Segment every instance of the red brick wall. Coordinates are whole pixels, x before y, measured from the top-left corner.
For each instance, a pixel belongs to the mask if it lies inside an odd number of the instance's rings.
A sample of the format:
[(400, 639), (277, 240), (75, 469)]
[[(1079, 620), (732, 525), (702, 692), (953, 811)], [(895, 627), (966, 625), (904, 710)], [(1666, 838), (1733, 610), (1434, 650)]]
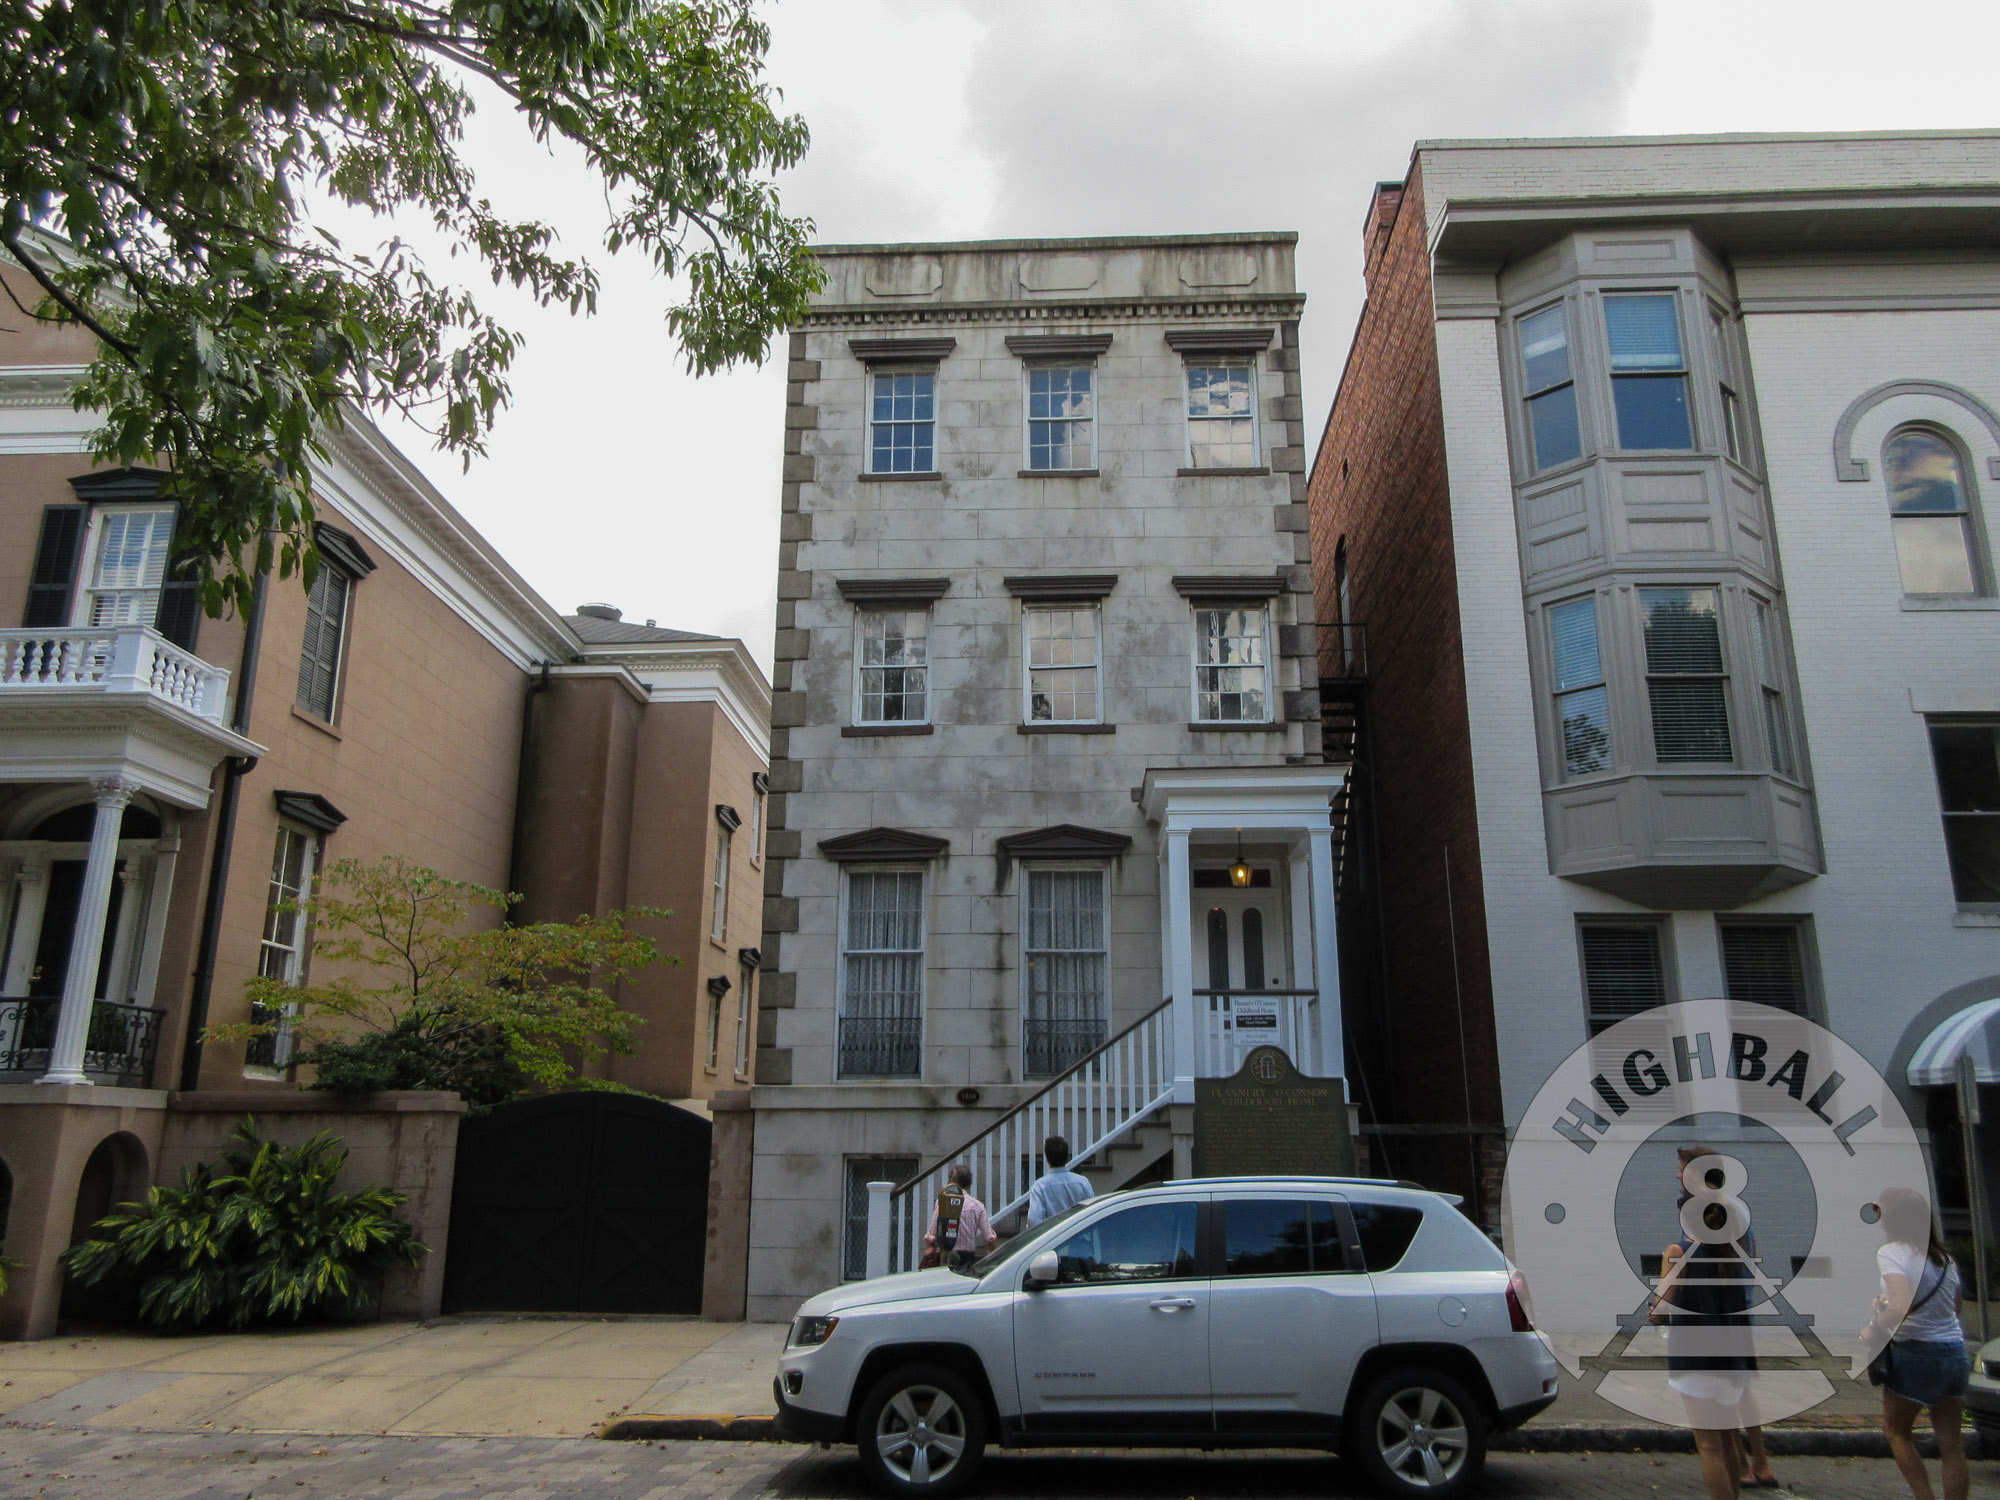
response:
[[(1407, 184), (1380, 188), (1366, 223), (1368, 298), (1308, 483), (1319, 620), (1337, 619), (1333, 559), (1345, 539), (1352, 619), (1367, 626), (1372, 761), (1357, 789), (1372, 802), (1379, 849), (1380, 973), (1344, 976), (1344, 986), (1367, 1011), (1350, 1022), (1363, 1076), (1350, 1089), (1381, 1121), (1441, 1125), (1490, 1125), (1501, 1118), (1455, 569), (1421, 181), (1414, 165)], [(1468, 1207), (1481, 1208), (1475, 1150), (1464, 1136), (1395, 1134), (1373, 1141), (1374, 1167), (1468, 1195)]]

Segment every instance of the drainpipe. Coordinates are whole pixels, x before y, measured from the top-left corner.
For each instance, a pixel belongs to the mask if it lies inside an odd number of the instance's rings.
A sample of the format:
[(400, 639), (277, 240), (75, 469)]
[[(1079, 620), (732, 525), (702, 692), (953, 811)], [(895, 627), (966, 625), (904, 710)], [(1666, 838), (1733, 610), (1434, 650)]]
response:
[[(534, 763), (532, 730), (535, 698), (549, 687), (551, 662), (543, 661), (539, 663), (539, 674), (529, 685), (523, 703), (517, 764), (517, 783), (513, 814), (506, 890), (510, 897), (520, 890), (522, 855), (527, 817), (527, 799), (535, 768)], [(510, 899), (507, 916), (511, 925), (518, 902)]]
[[(256, 758), (232, 757), (224, 764), (224, 777), (216, 808), (216, 832), (206, 886), (200, 936), (183, 1047), (180, 1089), (189, 1093), (198, 1088), (203, 1049), (202, 1031), (206, 1026), (213, 986), (224, 898), (233, 851), (233, 840), (242, 778), (257, 766)], [(230, 728), (247, 738), (261, 645), (268, 574), (260, 571), (255, 580), (252, 602), (245, 616), (245, 633), (237, 675), (238, 692)]]

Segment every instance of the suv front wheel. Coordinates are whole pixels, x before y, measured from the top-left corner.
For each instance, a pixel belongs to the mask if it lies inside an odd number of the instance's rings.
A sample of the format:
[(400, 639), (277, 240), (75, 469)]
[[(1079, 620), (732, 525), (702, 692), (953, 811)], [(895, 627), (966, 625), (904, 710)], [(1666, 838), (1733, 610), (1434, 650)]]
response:
[(984, 1407), (970, 1383), (944, 1366), (912, 1365), (890, 1372), (871, 1389), (857, 1414), (856, 1439), (862, 1465), (877, 1488), (898, 1500), (952, 1496), (963, 1490), (982, 1460), (986, 1437)]
[(1399, 1500), (1420, 1496), (1430, 1500), (1451, 1500), (1476, 1486), (1486, 1458), (1486, 1428), (1478, 1406), (1461, 1382), (1435, 1369), (1405, 1368), (1390, 1371), (1368, 1385), (1348, 1424), (1346, 1450), (1378, 1493)]

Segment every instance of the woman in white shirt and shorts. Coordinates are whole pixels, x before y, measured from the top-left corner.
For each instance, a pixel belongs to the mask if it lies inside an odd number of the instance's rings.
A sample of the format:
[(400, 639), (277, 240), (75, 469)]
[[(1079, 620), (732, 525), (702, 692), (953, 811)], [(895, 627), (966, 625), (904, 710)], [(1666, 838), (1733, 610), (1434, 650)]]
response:
[(1912, 1433), (1916, 1414), (1928, 1407), (1941, 1459), (1944, 1500), (1965, 1500), (1970, 1486), (1961, 1430), (1963, 1399), (1971, 1368), (1958, 1313), (1961, 1288), (1958, 1269), (1942, 1243), (1925, 1196), (1909, 1188), (1885, 1189), (1877, 1200), (1886, 1241), (1876, 1254), (1883, 1287), (1874, 1304), (1875, 1317), (1860, 1335), (1865, 1340), (1891, 1329), (1891, 1367), (1882, 1387), (1884, 1428), (1892, 1453), (1916, 1500), (1934, 1500), (1934, 1493)]

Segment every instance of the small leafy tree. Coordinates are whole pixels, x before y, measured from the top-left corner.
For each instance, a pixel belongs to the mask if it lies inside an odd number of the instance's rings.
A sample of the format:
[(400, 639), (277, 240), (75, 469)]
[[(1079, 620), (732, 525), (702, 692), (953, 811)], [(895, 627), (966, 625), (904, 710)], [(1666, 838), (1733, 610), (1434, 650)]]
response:
[(118, 1278), (133, 1282), (140, 1320), (165, 1330), (187, 1330), (223, 1322), (238, 1328), (254, 1322), (299, 1322), (336, 1314), (361, 1315), (372, 1308), (384, 1273), (400, 1264), (414, 1269), (427, 1249), (397, 1212), (406, 1197), (383, 1187), (344, 1192), (334, 1186), (348, 1155), (338, 1140), (324, 1131), (296, 1148), (261, 1139), (253, 1119), (245, 1119), (232, 1134), (239, 1145), (224, 1155), (227, 1172), (219, 1177), (206, 1162), (184, 1170), (180, 1187), (153, 1187), (144, 1205), (130, 1204), (97, 1222), (92, 1238), (64, 1253), (70, 1272), (87, 1286)]
[(607, 1052), (629, 1054), (637, 1017), (620, 1009), (608, 989), (626, 976), (661, 959), (652, 940), (628, 929), (632, 919), (668, 917), (670, 912), (642, 907), (562, 922), (468, 930), (467, 917), (476, 906), (505, 912), (511, 899), (503, 892), (448, 878), (397, 855), (370, 863), (342, 860), (329, 867), (312, 899), (293, 906), (315, 924), (315, 965), (335, 976), (323, 983), (295, 986), (259, 976), (248, 983), (249, 998), (268, 1020), (210, 1027), (209, 1037), (231, 1041), (290, 1027), (297, 1042), (296, 1060), (317, 1069), (317, 1086), (352, 1095), (392, 1088), (452, 1089), (475, 1105), (493, 1105), (533, 1088), (555, 1088), (577, 1082), (580, 1065)]

